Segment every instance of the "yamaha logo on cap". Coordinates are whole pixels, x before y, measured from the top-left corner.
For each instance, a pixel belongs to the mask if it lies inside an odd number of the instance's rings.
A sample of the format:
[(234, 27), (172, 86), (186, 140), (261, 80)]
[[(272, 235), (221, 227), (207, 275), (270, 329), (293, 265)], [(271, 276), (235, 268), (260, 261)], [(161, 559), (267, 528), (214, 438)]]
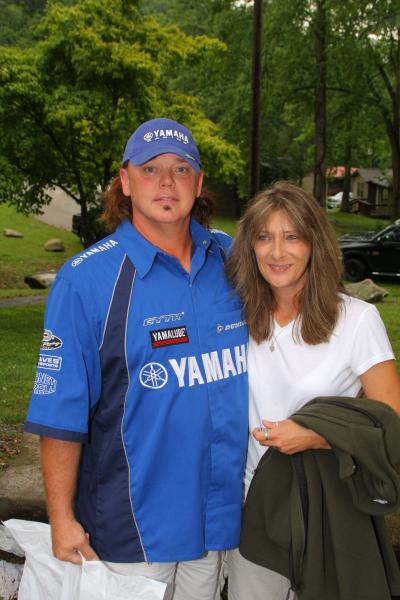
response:
[(143, 139), (147, 142), (156, 142), (159, 140), (164, 141), (170, 139), (174, 139), (181, 142), (185, 144), (189, 144), (188, 136), (184, 133), (176, 129), (158, 129), (153, 131), (145, 133)]

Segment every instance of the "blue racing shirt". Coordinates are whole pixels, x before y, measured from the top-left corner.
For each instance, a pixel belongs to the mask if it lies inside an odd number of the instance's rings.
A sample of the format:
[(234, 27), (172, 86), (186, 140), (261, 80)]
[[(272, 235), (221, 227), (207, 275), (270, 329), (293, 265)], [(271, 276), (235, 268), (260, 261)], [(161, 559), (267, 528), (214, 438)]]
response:
[(190, 225), (193, 245), (190, 273), (186, 272), (177, 260), (145, 240), (127, 220), (113, 234), (67, 262), (60, 270), (50, 292), (45, 319), (45, 329), (25, 431), (58, 439), (83, 442), (83, 448), (76, 499), (76, 516), (90, 536), (90, 542), (102, 560), (117, 562), (169, 562), (197, 559), (207, 551), (232, 548), (238, 545), (242, 499), (242, 482), (248, 435), (247, 380), (247, 332), (238, 299), (224, 276), (223, 251), (230, 245), (230, 237), (218, 232), (210, 233), (193, 220)]

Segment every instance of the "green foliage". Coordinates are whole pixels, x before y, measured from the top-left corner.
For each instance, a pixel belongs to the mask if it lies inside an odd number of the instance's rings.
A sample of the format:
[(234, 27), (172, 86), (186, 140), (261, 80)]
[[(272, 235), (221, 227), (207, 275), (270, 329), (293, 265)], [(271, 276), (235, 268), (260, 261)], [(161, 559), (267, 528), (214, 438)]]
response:
[(0, 12), (1, 16), (0, 25), (0, 45), (14, 45), (22, 47), (26, 47), (32, 44), (34, 40), (32, 31), (33, 27), (44, 10), (46, 0), (0, 0)]
[[(242, 197), (246, 197), (247, 189), (246, 174), (243, 169), (243, 165), (247, 165), (249, 154), (249, 128), (251, 93), (251, 54), (252, 14), (251, 7), (236, 3), (230, 0), (147, 0), (140, 5), (143, 14), (154, 14), (159, 21), (168, 24), (176, 23), (187, 34), (199, 36), (211, 35), (221, 42), (216, 52), (203, 62), (192, 61), (190, 68), (169, 74), (169, 89), (183, 92), (195, 96), (209, 118), (218, 124), (224, 138), (240, 149), (242, 160), (239, 170), (236, 166), (231, 167), (235, 183), (239, 186)], [(214, 179), (219, 178), (217, 174), (210, 171), (207, 173)], [(232, 164), (232, 157), (228, 156), (228, 163)]]
[[(20, 113), (11, 120), (10, 130), (20, 131), (26, 156), (33, 160), (36, 177), (25, 178), (22, 194), (22, 174), (14, 168), (13, 156), (5, 141), (3, 154), (9, 158), (9, 164), (0, 164), (8, 194), (22, 208), (38, 208), (45, 200), (42, 183), (55, 169), (62, 170), (64, 185), (81, 203), (96, 203), (96, 185), (103, 187), (118, 166), (120, 154), (128, 131), (145, 118), (163, 114), (182, 120), (199, 134), (207, 178), (229, 182), (239, 189), (242, 200), (247, 194), (246, 166), (249, 158), (249, 135), (251, 88), (252, 2), (239, 3), (232, 0), (119, 0), (113, 3), (102, 0), (52, 0), (37, 33), (38, 43), (34, 48), (35, 59), (23, 53), (17, 69), (8, 63), (14, 82), (21, 81), (13, 95), (0, 94), (10, 104), (20, 100), (21, 88), (30, 88), (30, 95), (20, 109), (30, 113), (19, 128)], [(391, 107), (399, 71), (396, 38), (400, 12), (392, 0), (377, 0), (373, 3), (360, 0), (324, 0), (327, 17), (326, 33), (328, 165), (342, 165), (347, 160), (360, 167), (388, 167), (393, 153), (389, 133), (396, 110)], [(263, 3), (264, 15), (261, 150), (262, 185), (281, 177), (298, 181), (313, 168), (315, 147), (314, 130), (314, 94), (318, 78), (316, 66), (315, 39), (319, 32), (315, 19), (316, 3), (310, 0), (269, 0)], [(32, 17), (40, 13), (43, 1), (16, 0), (8, 5)], [(46, 158), (46, 170), (35, 157), (29, 144), (25, 144), (24, 132), (32, 132)], [(31, 60), (39, 72), (43, 103), (35, 89), (35, 76), (31, 75)], [(59, 151), (52, 154), (48, 149), (50, 134)]]
[(178, 119), (195, 130), (208, 174), (230, 182), (234, 173), (240, 173), (243, 167), (238, 150), (221, 139), (218, 128), (207, 119), (196, 98), (170, 88), (169, 79), (175, 71), (181, 71), (194, 62), (200, 64), (222, 48), (220, 42), (206, 36), (195, 38), (186, 35), (175, 26), (162, 26), (152, 17), (142, 17), (138, 11), (136, 0), (84, 0), (70, 5), (51, 2), (36, 31), (37, 43), (30, 49), (0, 48), (0, 124), (2, 128), (0, 143), (0, 202), (10, 202), (23, 212), (36, 212), (48, 199), (45, 191), (47, 186), (58, 185), (80, 204), (84, 223), (88, 208), (99, 203), (99, 188), (104, 188), (119, 167), (124, 143), (141, 121), (163, 115)]

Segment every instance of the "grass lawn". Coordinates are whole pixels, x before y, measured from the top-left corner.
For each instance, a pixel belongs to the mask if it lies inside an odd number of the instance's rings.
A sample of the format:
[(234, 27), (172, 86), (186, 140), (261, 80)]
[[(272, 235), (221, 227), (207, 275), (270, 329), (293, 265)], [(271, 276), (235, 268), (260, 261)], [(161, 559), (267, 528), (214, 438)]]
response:
[[(39, 271), (57, 270), (69, 256), (82, 251), (82, 247), (76, 235), (71, 232), (58, 228), (52, 227), (33, 218), (18, 214), (12, 207), (2, 204), (0, 208), (0, 290), (8, 290), (1, 295), (17, 295), (14, 290), (30, 290), (24, 282), (24, 277)], [(47, 252), (42, 245), (50, 238), (58, 237), (64, 242), (65, 252)], [(24, 238), (12, 238), (3, 236), (3, 231), (6, 227), (23, 232)], [(37, 294), (37, 290), (25, 293)]]
[(377, 231), (383, 228), (391, 222), (389, 220), (373, 218), (361, 215), (342, 213), (339, 208), (327, 210), (328, 217), (334, 228), (338, 236), (347, 233), (360, 233), (368, 231)]
[(21, 423), (25, 419), (28, 402), (31, 394), (43, 331), (43, 321), (44, 305), (27, 306), (4, 308), (0, 308), (0, 329), (1, 333), (0, 354), (0, 423)]

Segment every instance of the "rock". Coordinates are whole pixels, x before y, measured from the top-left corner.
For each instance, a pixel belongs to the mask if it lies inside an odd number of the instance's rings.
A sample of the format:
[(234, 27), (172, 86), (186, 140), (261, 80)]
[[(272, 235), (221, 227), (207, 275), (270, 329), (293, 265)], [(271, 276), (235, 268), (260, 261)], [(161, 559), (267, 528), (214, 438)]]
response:
[(63, 243), (61, 239), (55, 238), (50, 238), (45, 242), (44, 247), (46, 251), (53, 252), (64, 252), (65, 248)]
[(3, 232), (4, 236), (9, 237), (19, 238), (23, 238), (24, 236), (21, 232), (11, 229), (7, 228), (3, 230)]
[(54, 280), (56, 276), (56, 272), (49, 272), (37, 273), (30, 276), (26, 276), (24, 279), (25, 283), (31, 288), (36, 289), (44, 289), (50, 287)]
[(362, 300), (372, 303), (379, 302), (383, 300), (389, 293), (386, 289), (378, 286), (370, 279), (365, 279), (356, 283), (349, 283), (345, 286), (347, 291), (353, 296)]

